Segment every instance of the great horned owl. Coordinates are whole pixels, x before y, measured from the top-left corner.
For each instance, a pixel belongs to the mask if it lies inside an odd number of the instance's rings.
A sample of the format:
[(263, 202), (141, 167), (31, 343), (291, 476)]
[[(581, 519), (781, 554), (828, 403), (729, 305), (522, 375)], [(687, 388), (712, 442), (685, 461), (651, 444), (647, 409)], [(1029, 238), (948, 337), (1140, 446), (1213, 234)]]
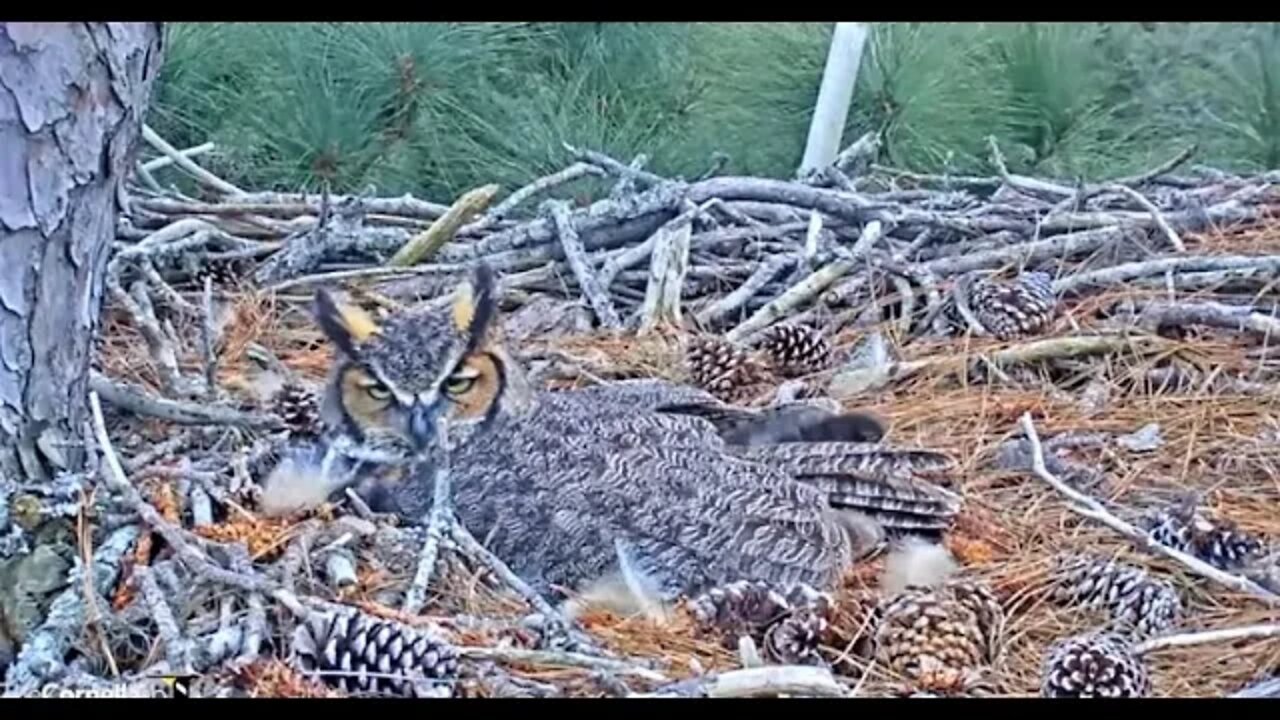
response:
[[(913, 476), (914, 468), (946, 466), (946, 458), (922, 451), (891, 451), (869, 443), (805, 441), (770, 443), (732, 435), (734, 413), (706, 394), (669, 383), (646, 381), (572, 391), (534, 391), (504, 344), (490, 272), (482, 266), (459, 289), (451, 304), (399, 311), (381, 322), (321, 291), (316, 300), (317, 322), (339, 351), (323, 404), (326, 422), (338, 435), (332, 440), (363, 460), (402, 468), (383, 489), (397, 511), (411, 521), (425, 518), (432, 503), (434, 468), (448, 464), (456, 514), (463, 525), (535, 589), (571, 591), (604, 577), (620, 575), (666, 600), (744, 578), (828, 587), (845, 567), (867, 550), (866, 514), (908, 526), (942, 527), (958, 509), (958, 498)], [(875, 432), (856, 422), (846, 429), (836, 414), (806, 421), (821, 437)]]

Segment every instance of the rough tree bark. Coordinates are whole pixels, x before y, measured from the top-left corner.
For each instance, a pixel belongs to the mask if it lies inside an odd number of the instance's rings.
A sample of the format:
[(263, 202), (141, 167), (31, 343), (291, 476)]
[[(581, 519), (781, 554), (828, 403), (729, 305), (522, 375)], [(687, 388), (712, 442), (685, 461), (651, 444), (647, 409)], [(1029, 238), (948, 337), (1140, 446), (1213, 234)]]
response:
[(118, 188), (133, 163), (144, 115), (162, 59), (162, 26), (158, 23), (7, 23), (0, 23), (0, 493), (5, 479), (37, 481), (84, 467), (88, 364), (103, 298), (103, 276), (115, 230)]

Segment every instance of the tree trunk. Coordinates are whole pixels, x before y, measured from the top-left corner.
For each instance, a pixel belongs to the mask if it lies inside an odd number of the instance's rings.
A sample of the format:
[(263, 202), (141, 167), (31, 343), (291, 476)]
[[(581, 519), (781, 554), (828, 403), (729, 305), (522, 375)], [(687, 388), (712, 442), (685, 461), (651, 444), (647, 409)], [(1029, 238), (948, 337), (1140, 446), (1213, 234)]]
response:
[(87, 435), (87, 379), (92, 340), (99, 324), (105, 267), (115, 232), (117, 191), (132, 166), (144, 115), (162, 59), (162, 25), (157, 23), (10, 23), (0, 23), (0, 500), (7, 480), (43, 481), (61, 472), (83, 470)]

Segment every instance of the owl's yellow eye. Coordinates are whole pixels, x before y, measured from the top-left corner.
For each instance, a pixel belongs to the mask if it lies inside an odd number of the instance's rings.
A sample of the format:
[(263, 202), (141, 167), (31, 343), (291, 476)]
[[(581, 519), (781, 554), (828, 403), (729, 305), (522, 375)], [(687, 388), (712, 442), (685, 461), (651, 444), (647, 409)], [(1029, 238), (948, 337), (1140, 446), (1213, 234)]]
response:
[(380, 402), (388, 400), (392, 393), (383, 385), (374, 383), (365, 387), (365, 390), (370, 397), (375, 400)]
[(447, 379), (445, 385), (445, 391), (450, 395), (460, 395), (465, 393), (473, 387), (477, 379), (477, 376), (470, 376), (454, 375)]

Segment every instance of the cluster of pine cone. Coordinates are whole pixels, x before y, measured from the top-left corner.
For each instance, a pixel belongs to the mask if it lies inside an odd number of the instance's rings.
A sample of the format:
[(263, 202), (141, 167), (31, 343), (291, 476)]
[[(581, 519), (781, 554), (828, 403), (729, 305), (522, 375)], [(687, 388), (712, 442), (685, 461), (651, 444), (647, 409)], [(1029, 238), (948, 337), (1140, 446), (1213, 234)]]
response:
[(694, 384), (727, 402), (740, 402), (761, 394), (766, 386), (779, 378), (799, 377), (830, 368), (834, 362), (834, 351), (829, 341), (817, 330), (806, 325), (778, 324), (763, 330), (749, 346), (741, 346), (719, 337), (707, 336), (691, 339), (684, 353), (689, 375)]
[[(882, 665), (908, 681), (903, 687), (906, 695), (976, 695), (987, 691), (982, 672), (996, 660), (1002, 643), (1005, 614), (1001, 604), (988, 587), (970, 580), (952, 579), (929, 587), (911, 586), (867, 605), (870, 642), (853, 649), (856, 654), (874, 656)], [(760, 581), (742, 581), (715, 588), (689, 601), (689, 606), (701, 629), (718, 633), (726, 647), (735, 647), (739, 637), (746, 635), (759, 643), (767, 660), (788, 664), (824, 664), (828, 661), (819, 653), (820, 646), (830, 646), (837, 637), (832, 597), (803, 585), (781, 586)]]
[(757, 642), (771, 661), (786, 664), (820, 664), (819, 647), (828, 636), (834, 603), (829, 595), (802, 584), (784, 586), (764, 581), (739, 581), (711, 589), (688, 601), (688, 606), (701, 630), (719, 633), (726, 647), (735, 647), (739, 637), (746, 636)]
[(1045, 697), (1143, 697), (1151, 691), (1149, 669), (1134, 649), (1135, 642), (1170, 631), (1180, 622), (1183, 604), (1172, 583), (1152, 577), (1143, 569), (1111, 559), (1087, 554), (1060, 557), (1053, 599), (1064, 606), (1102, 612), (1107, 617), (1104, 625), (1096, 630), (1061, 640), (1049, 648), (1042, 671), (1041, 695)]

